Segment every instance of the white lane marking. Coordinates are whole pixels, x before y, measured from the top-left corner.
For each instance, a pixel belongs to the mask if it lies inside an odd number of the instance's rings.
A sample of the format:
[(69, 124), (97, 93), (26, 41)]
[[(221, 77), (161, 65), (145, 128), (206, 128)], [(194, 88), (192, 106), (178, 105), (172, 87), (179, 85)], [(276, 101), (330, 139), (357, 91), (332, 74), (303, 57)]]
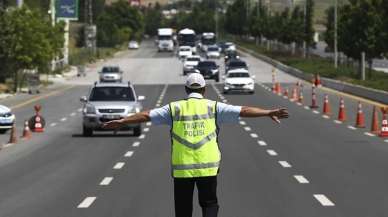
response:
[(270, 156), (277, 156), (278, 155), (274, 150), (268, 149), (267, 152)]
[(267, 143), (265, 141), (259, 140), (258, 143), (260, 146), (267, 146)]
[(57, 123), (53, 122), (55, 123), (51, 123), (50, 126), (53, 127), (57, 125)]
[(141, 134), (139, 137), (139, 139), (144, 139), (145, 138), (145, 134)]
[(81, 112), (82, 112), (82, 108), (80, 108), (76, 111)]
[(314, 194), (313, 196), (320, 202), (322, 206), (334, 206), (336, 205), (325, 196), (326, 195), (320, 194)]
[(344, 123), (338, 120), (334, 120), (334, 123), (339, 124), (341, 124)]
[(96, 199), (98, 197), (86, 197), (78, 206), (77, 208), (87, 208), (91, 206)]
[(240, 125), (246, 125), (246, 122), (244, 121), (240, 121), (240, 123), (239, 121)]
[(377, 135), (367, 132), (364, 133), (364, 134), (371, 137), (375, 137)]
[(304, 176), (300, 175), (294, 175), (294, 178), (301, 184), (308, 184), (309, 182)]
[(224, 103), (226, 103), (229, 102), (225, 99), (221, 101)]
[(146, 125), (147, 126), (151, 126), (153, 124), (151, 122), (147, 122)]
[(347, 125), (347, 128), (352, 130), (356, 130), (357, 128), (354, 127), (349, 125), (348, 127)]
[(5, 144), (1, 147), (0, 145), (0, 148), (6, 148), (12, 146), (16, 144), (14, 143), (8, 143), (6, 144)]
[(288, 97), (287, 96), (283, 96), (284, 99), (288, 99)]
[(305, 105), (304, 109), (309, 110), (310, 110), (310, 107), (306, 106)]
[(142, 131), (147, 132), (149, 131), (149, 128), (143, 128), (145, 129)]
[(291, 168), (292, 166), (286, 161), (278, 161), (278, 162), (282, 167), (287, 168)]
[(244, 127), (244, 130), (247, 131), (251, 131), (251, 128), (247, 126), (248, 127)]
[(314, 110), (313, 113), (318, 114), (320, 114), (320, 112), (316, 110)]
[(65, 117), (59, 120), (62, 122), (63, 122), (67, 120), (67, 118)]
[(99, 185), (106, 186), (110, 184), (113, 179), (113, 177), (105, 177), (100, 183)]
[(156, 107), (160, 107), (160, 104), (156, 104)]
[(129, 151), (125, 153), (127, 154), (123, 155), (126, 157), (130, 157), (135, 153), (133, 151)]
[(383, 141), (387, 143), (388, 143), (388, 139), (386, 140)]
[(140, 142), (134, 142), (132, 146), (134, 147), (138, 147), (140, 144)]
[(77, 114), (74, 112), (69, 115), (71, 116), (75, 116)]
[(258, 138), (258, 135), (256, 133), (252, 133), (249, 135), (253, 138)]
[(114, 169), (118, 170), (124, 168), (122, 167), (126, 164), (123, 162), (118, 162), (118, 164), (117, 162), (113, 168)]
[(326, 115), (321, 116), (325, 119), (329, 119), (330, 117), (327, 115)]
[(298, 107), (299, 106), (302, 106), (303, 104), (299, 102), (297, 102)]

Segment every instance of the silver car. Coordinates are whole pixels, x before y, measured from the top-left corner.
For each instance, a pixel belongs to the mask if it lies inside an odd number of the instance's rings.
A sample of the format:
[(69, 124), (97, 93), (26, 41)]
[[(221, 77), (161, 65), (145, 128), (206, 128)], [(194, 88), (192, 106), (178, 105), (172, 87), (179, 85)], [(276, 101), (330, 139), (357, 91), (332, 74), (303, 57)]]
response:
[(121, 67), (115, 66), (104, 66), (100, 72), (99, 71), (100, 77), (100, 81), (103, 82), (122, 82), (123, 73), (120, 68)]
[(5, 132), (12, 128), (15, 121), (15, 116), (12, 112), (11, 109), (3, 105), (0, 105), (0, 134), (7, 133)]
[[(91, 90), (88, 97), (81, 97), (81, 102), (84, 102), (83, 113), (83, 136), (92, 136), (94, 131), (107, 131), (102, 128), (103, 123), (113, 120), (122, 119), (132, 115), (142, 110), (142, 104), (138, 101), (145, 100), (144, 96), (137, 97), (133, 86), (129, 83), (97, 83), (97, 81)], [(132, 125), (127, 125), (119, 130), (133, 130), (133, 134), (138, 137), (141, 133), (141, 124), (134, 124)]]

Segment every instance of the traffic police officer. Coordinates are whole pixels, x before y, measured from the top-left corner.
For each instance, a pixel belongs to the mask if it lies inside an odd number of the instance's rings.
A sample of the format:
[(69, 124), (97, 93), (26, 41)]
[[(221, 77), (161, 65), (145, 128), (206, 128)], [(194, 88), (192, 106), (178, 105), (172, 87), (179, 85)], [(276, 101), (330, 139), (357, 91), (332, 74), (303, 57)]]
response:
[(171, 129), (172, 153), (171, 167), (174, 180), (174, 189), (175, 211), (176, 217), (191, 217), (193, 206), (193, 194), (194, 186), (197, 186), (198, 191), (199, 203), (202, 209), (203, 217), (216, 217), (219, 209), (216, 192), (217, 190), (217, 175), (219, 171), (221, 156), (218, 146), (218, 137), (219, 125), (225, 123), (234, 123), (238, 122), (239, 117), (262, 117), (267, 116), (280, 123), (279, 119), (288, 118), (288, 113), (286, 109), (265, 110), (257, 107), (239, 106), (228, 105), (202, 98), (205, 92), (206, 84), (202, 75), (198, 73), (192, 73), (187, 77), (186, 86), (187, 98), (150, 111), (144, 111), (124, 119), (112, 121), (105, 124), (104, 127), (111, 129), (119, 128), (126, 124), (130, 124), (151, 121), (155, 124), (163, 124), (170, 125)]

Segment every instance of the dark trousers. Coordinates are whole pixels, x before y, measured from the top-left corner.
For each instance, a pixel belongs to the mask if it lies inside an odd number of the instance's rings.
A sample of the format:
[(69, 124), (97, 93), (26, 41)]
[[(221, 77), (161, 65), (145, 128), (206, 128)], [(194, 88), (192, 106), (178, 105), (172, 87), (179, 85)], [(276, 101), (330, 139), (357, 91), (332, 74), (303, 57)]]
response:
[(197, 185), (198, 193), (199, 203), (202, 209), (202, 217), (217, 217), (219, 207), (217, 199), (217, 176), (212, 176), (210, 177), (188, 178), (174, 178), (174, 189), (175, 211), (175, 217), (192, 217), (193, 205), (193, 196), (194, 186)]

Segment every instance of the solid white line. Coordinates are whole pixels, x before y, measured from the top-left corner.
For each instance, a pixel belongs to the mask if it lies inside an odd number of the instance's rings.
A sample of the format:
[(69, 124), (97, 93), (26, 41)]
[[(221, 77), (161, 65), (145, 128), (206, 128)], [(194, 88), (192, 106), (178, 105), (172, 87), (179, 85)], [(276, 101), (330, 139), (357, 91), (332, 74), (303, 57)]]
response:
[(123, 155), (126, 157), (130, 157), (135, 153), (133, 151), (129, 151), (125, 153), (127, 154)]
[(125, 164), (124, 162), (118, 162), (118, 164), (117, 162), (113, 168), (114, 169), (119, 170), (117, 169), (122, 169)]
[(249, 135), (253, 138), (258, 138), (258, 135), (256, 133), (252, 133)]
[(140, 144), (140, 142), (134, 142), (132, 146), (134, 147), (138, 147)]
[(57, 123), (53, 122), (55, 123), (51, 123), (50, 126), (53, 127), (57, 125)]
[(371, 137), (375, 137), (377, 135), (367, 132), (364, 133), (364, 134)]
[(151, 122), (147, 122), (146, 125), (147, 126), (151, 126), (153, 124)]
[(246, 125), (246, 122), (244, 121), (240, 121), (240, 123), (239, 121), (240, 125)]
[(267, 153), (271, 156), (277, 156), (278, 154), (273, 150), (269, 150), (271, 149), (267, 150)]
[(88, 197), (86, 198), (79, 204), (77, 208), (87, 208), (93, 204), (93, 203), (96, 199), (96, 197)]
[(258, 143), (260, 146), (267, 146), (267, 143), (265, 141), (259, 140)]
[(247, 126), (248, 127), (244, 127), (244, 130), (247, 131), (251, 131), (251, 128)]
[(70, 116), (75, 116), (77, 114), (73, 112), (73, 113), (70, 114)]
[(142, 131), (147, 132), (149, 131), (149, 128), (143, 128), (145, 129)]
[(110, 184), (113, 179), (113, 177), (105, 177), (100, 183), (99, 185), (106, 186)]
[(67, 118), (65, 117), (59, 120), (62, 122), (63, 122), (67, 120)]
[(344, 123), (338, 120), (334, 120), (334, 123), (339, 124), (341, 124)]
[(327, 115), (326, 115), (321, 116), (325, 119), (329, 119), (330, 117)]
[(306, 106), (305, 105), (304, 109), (309, 110), (310, 110), (310, 107)]
[(314, 194), (313, 196), (320, 202), (322, 206), (334, 206), (336, 205), (325, 196), (326, 195), (320, 194)]
[(304, 176), (300, 175), (294, 175), (294, 178), (301, 184), (308, 184), (309, 182)]
[(144, 139), (145, 138), (145, 134), (141, 134), (139, 137), (139, 139)]
[(356, 130), (357, 128), (354, 127), (349, 125), (348, 127), (347, 125), (347, 128), (352, 130)]
[(291, 168), (292, 166), (286, 161), (278, 161), (278, 162), (282, 167), (287, 168)]
[(320, 114), (320, 112), (316, 110), (313, 110), (313, 113), (318, 114)]

